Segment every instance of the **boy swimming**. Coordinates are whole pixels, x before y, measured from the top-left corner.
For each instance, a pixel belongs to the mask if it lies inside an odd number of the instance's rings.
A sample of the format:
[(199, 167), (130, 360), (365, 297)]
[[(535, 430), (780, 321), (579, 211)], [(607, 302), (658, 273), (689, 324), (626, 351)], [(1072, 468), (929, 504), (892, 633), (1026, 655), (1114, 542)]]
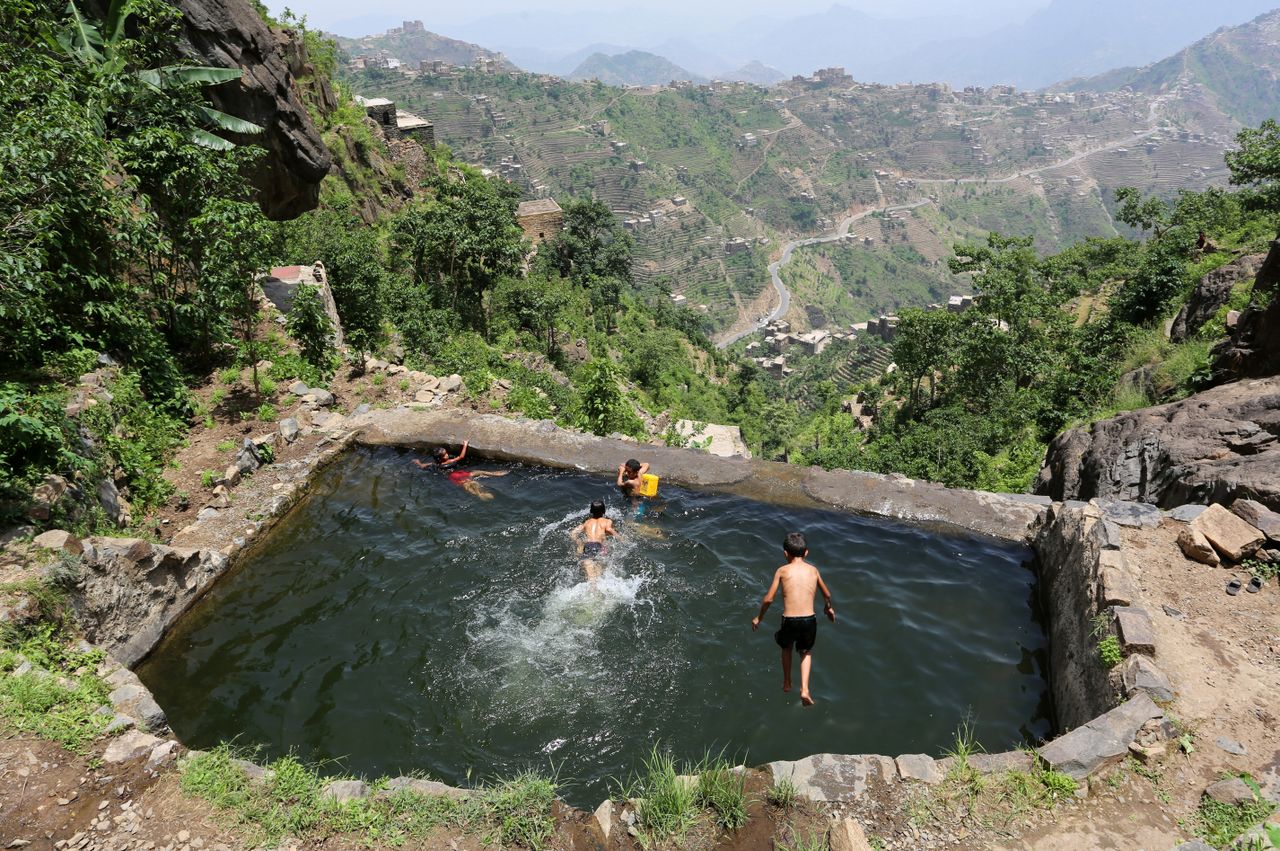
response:
[(830, 594), (817, 569), (805, 560), (808, 554), (807, 543), (802, 533), (791, 532), (784, 539), (783, 547), (787, 563), (776, 570), (772, 583), (762, 601), (759, 613), (752, 621), (752, 631), (756, 630), (781, 586), (784, 603), (784, 609), (781, 627), (775, 634), (775, 641), (781, 647), (784, 692), (791, 691), (792, 646), (799, 652), (801, 659), (801, 700), (803, 705), (810, 706), (814, 703), (809, 690), (809, 680), (812, 658), (812, 649), (816, 640), (817, 623), (813, 603), (815, 593), (820, 590), (825, 600), (825, 614), (834, 624), (835, 613)]
[(603, 574), (603, 568), (597, 558), (603, 555), (605, 541), (608, 537), (618, 535), (611, 520), (605, 517), (606, 508), (603, 501), (597, 500), (590, 504), (588, 519), (571, 531), (570, 536), (577, 546), (582, 559), (581, 563), (588, 580), (593, 582)]
[(636, 497), (638, 489), (642, 482), (642, 478), (649, 470), (650, 466), (647, 462), (643, 463), (633, 458), (620, 465), (618, 469), (617, 485), (628, 497)]
[[(475, 479), (506, 476), (509, 471), (470, 471), (457, 468), (456, 465), (465, 458), (470, 441), (464, 440), (459, 455), (450, 457), (445, 447), (437, 447), (432, 453), (436, 467), (447, 469), (447, 476), (452, 483), (461, 487), (473, 496), (486, 501), (494, 499), (493, 494), (483, 488)], [(429, 469), (433, 466), (415, 458), (412, 463), (423, 469)]]

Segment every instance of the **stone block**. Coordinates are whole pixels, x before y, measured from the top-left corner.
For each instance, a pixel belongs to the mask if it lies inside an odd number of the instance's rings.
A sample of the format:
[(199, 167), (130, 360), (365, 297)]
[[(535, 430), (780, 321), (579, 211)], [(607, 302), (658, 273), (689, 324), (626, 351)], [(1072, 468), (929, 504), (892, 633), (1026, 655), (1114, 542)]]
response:
[(314, 396), (314, 404), (320, 407), (331, 407), (335, 402), (335, 397), (330, 391), (316, 388), (311, 390), (309, 395)]
[(113, 690), (108, 697), (116, 712), (137, 719), (149, 732), (165, 732), (168, 728), (167, 717), (150, 692), (140, 684), (123, 684)]
[(1173, 700), (1175, 695), (1168, 679), (1154, 663), (1144, 655), (1133, 655), (1128, 657), (1122, 665), (1121, 676), (1127, 695), (1132, 696), (1137, 692), (1144, 692), (1155, 701), (1166, 702)]
[(845, 818), (834, 823), (828, 831), (828, 845), (829, 851), (871, 851), (872, 847), (869, 842), (861, 825), (855, 818)]
[(593, 812), (591, 825), (599, 836), (601, 841), (607, 843), (611, 833), (613, 818), (613, 802), (607, 798)]
[(49, 530), (35, 537), (32, 542), (36, 547), (78, 555), (83, 554), (84, 548), (80, 539), (66, 531), (58, 530)]
[(1280, 542), (1280, 514), (1253, 500), (1241, 499), (1234, 502), (1231, 507), (1231, 512), (1264, 534), (1269, 541)]
[(1122, 526), (1134, 528), (1156, 528), (1163, 519), (1163, 512), (1152, 504), (1109, 500), (1099, 502), (1104, 518)]
[(1201, 514), (1208, 507), (1204, 505), (1190, 504), (1186, 504), (1175, 508), (1168, 512), (1167, 516), (1172, 519), (1182, 522), (1187, 523), (1193, 520)]
[(1110, 520), (1102, 519), (1097, 525), (1099, 540), (1099, 545), (1102, 550), (1118, 550), (1122, 547), (1123, 541), (1122, 533), (1120, 527)]
[(286, 444), (292, 444), (298, 437), (300, 433), (300, 427), (296, 418), (289, 417), (284, 419), (279, 422), (278, 427), (279, 434)]
[(1247, 755), (1248, 751), (1245, 745), (1235, 740), (1223, 736), (1215, 737), (1215, 745), (1226, 753), (1237, 756), (1242, 756)]
[(923, 754), (909, 754), (897, 756), (895, 762), (899, 776), (904, 780), (913, 780), (932, 785), (940, 783), (945, 779), (945, 773), (935, 759)]
[(1077, 780), (1082, 780), (1123, 758), (1139, 729), (1150, 719), (1160, 717), (1163, 713), (1144, 692), (1084, 725), (1063, 735), (1038, 749), (1039, 756), (1053, 769), (1067, 774)]
[(407, 777), (392, 778), (386, 785), (380, 795), (385, 796), (404, 790), (425, 797), (442, 797), (459, 798), (466, 797), (470, 794), (467, 790), (456, 788), (440, 782), (421, 778)]
[(419, 403), (425, 404), (430, 403), (435, 400), (435, 395), (432, 391), (423, 389), (418, 391), (415, 395), (414, 400)]
[(1255, 797), (1251, 788), (1238, 777), (1231, 777), (1215, 782), (1205, 789), (1204, 795), (1217, 802), (1233, 806), (1252, 803)]
[(973, 754), (969, 756), (968, 763), (975, 770), (982, 774), (996, 774), (1008, 771), (1019, 771), (1026, 772), (1032, 769), (1034, 761), (1032, 754), (1026, 751), (1010, 751), (996, 754)]
[(1151, 619), (1145, 609), (1129, 606), (1116, 606), (1114, 610), (1117, 633), (1125, 655), (1140, 653), (1155, 655), (1155, 635)]
[(108, 763), (120, 763), (143, 757), (150, 754), (157, 745), (161, 744), (162, 740), (155, 736), (135, 730), (131, 730), (124, 733), (109, 743), (103, 755), (103, 762)]
[(152, 749), (148, 757), (147, 764), (147, 768), (154, 769), (176, 758), (177, 752), (180, 746), (176, 740), (166, 740)]
[(1191, 527), (1198, 530), (1218, 552), (1233, 562), (1238, 562), (1254, 552), (1265, 541), (1265, 536), (1257, 529), (1220, 505), (1215, 504), (1210, 506), (1191, 523)]
[(339, 780), (327, 784), (321, 792), (321, 798), (330, 799), (338, 803), (344, 803), (369, 797), (369, 790), (367, 784), (360, 780)]
[(1103, 608), (1114, 606), (1128, 607), (1140, 599), (1137, 584), (1127, 569), (1114, 565), (1104, 565), (1100, 573), (1099, 592), (1101, 598), (1100, 603)]
[(222, 481), (226, 487), (235, 487), (240, 481), (242, 475), (238, 465), (231, 465), (225, 470)]
[(1196, 562), (1212, 566), (1218, 566), (1221, 560), (1217, 552), (1201, 532), (1191, 525), (1179, 531), (1177, 542), (1185, 557)]
[(767, 764), (775, 779), (790, 778), (794, 784), (799, 796), (808, 800), (832, 802), (857, 800), (866, 794), (870, 782), (874, 780), (887, 784), (895, 782), (898, 778), (894, 761), (886, 757), (871, 755), (816, 754), (797, 761), (778, 761)]
[(454, 374), (440, 380), (439, 389), (441, 392), (446, 394), (456, 392), (462, 388), (463, 384), (463, 380), (459, 374)]
[(304, 382), (299, 380), (291, 384), (288, 389), (291, 394), (300, 397), (306, 396), (312, 392)]

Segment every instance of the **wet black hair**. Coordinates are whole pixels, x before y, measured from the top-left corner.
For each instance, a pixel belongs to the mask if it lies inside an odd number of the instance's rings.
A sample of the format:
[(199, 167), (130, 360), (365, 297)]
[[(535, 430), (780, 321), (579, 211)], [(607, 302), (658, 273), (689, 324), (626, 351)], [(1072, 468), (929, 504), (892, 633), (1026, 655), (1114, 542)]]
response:
[(806, 540), (803, 534), (798, 532), (792, 532), (787, 534), (784, 540), (783, 545), (784, 552), (790, 557), (797, 558), (803, 557), (808, 551)]
[(633, 458), (626, 461), (624, 466), (628, 471), (635, 472), (641, 468), (641, 463), (637, 460)]
[(448, 454), (446, 449), (443, 447), (436, 447), (432, 452), (433, 457), (438, 461), (442, 461), (447, 458)]
[(590, 514), (592, 518), (600, 518), (604, 516), (606, 512), (606, 508), (604, 502), (601, 500), (596, 500), (591, 503), (590, 508)]

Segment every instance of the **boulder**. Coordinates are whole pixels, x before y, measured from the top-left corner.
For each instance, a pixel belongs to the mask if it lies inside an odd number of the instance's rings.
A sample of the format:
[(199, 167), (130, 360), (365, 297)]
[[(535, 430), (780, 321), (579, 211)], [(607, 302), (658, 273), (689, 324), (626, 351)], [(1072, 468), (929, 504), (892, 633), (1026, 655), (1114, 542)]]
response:
[(367, 784), (359, 780), (339, 780), (327, 784), (321, 792), (321, 797), (332, 800), (338, 803), (344, 803), (369, 797), (369, 790)]
[(408, 791), (426, 797), (443, 797), (459, 798), (466, 797), (471, 793), (466, 790), (453, 787), (437, 781), (419, 778), (401, 776), (389, 780), (381, 793), (384, 797), (402, 791)]
[(1145, 503), (1110, 500), (1100, 500), (1099, 505), (1107, 519), (1119, 525), (1134, 528), (1156, 528), (1164, 518), (1162, 512), (1153, 506)]
[(323, 389), (313, 388), (308, 395), (314, 396), (314, 405), (326, 408), (332, 406), (335, 402), (335, 398), (331, 391)]
[(1226, 753), (1237, 756), (1242, 756), (1247, 755), (1248, 751), (1245, 745), (1237, 741), (1224, 736), (1219, 736), (1215, 738), (1215, 745)]
[(420, 390), (415, 395), (415, 402), (423, 404), (431, 403), (435, 398), (435, 394), (428, 390)]
[(131, 524), (131, 506), (118, 491), (114, 482), (109, 478), (105, 478), (99, 484), (97, 489), (98, 501), (109, 519), (119, 528), (125, 528)]
[(169, 727), (166, 714), (154, 699), (151, 693), (140, 683), (127, 683), (115, 688), (109, 695), (110, 702), (116, 712), (138, 720), (147, 731), (162, 733), (167, 731)]
[(148, 757), (147, 764), (147, 769), (155, 769), (163, 765), (176, 758), (178, 752), (181, 746), (176, 740), (167, 740), (153, 748)]
[(1209, 798), (1220, 803), (1235, 806), (1252, 803), (1255, 799), (1253, 790), (1238, 777), (1229, 777), (1214, 783), (1205, 789), (1204, 795)]
[(1221, 555), (1234, 562), (1238, 562), (1254, 552), (1265, 541), (1265, 537), (1260, 531), (1220, 505), (1212, 505), (1192, 522), (1189, 527), (1200, 532)]
[(31, 497), (31, 503), (26, 512), (26, 517), (31, 520), (42, 521), (50, 519), (54, 507), (69, 488), (66, 480), (60, 476), (53, 474), (47, 474), (41, 484), (34, 488)]
[(35, 537), (32, 542), (37, 547), (44, 549), (68, 553), (74, 555), (81, 555), (84, 551), (83, 543), (78, 538), (68, 532), (60, 530), (49, 530)]
[(300, 428), (297, 419), (290, 417), (280, 421), (278, 425), (278, 432), (286, 444), (291, 444), (296, 441), (300, 433)]
[(891, 785), (899, 779), (895, 761), (887, 757), (871, 755), (816, 754), (797, 761), (777, 761), (767, 764), (775, 779), (789, 778), (793, 782), (800, 797), (813, 801), (854, 801), (865, 795), (872, 780)]
[(128, 730), (109, 743), (102, 757), (103, 761), (108, 764), (125, 762), (147, 756), (162, 742), (161, 738), (136, 730)]
[(240, 482), (242, 476), (237, 457), (237, 463), (230, 466), (224, 471), (222, 482), (226, 487), (233, 487)]
[(224, 509), (230, 507), (231, 503), (229, 493), (227, 489), (224, 485), (220, 484), (214, 487), (212, 493), (212, 499), (209, 504), (209, 508)]
[(1142, 693), (1090, 722), (1067, 733), (1039, 748), (1038, 754), (1053, 769), (1065, 773), (1077, 780), (1082, 780), (1099, 770), (1121, 760), (1128, 752), (1128, 747), (1141, 727), (1150, 719), (1160, 717), (1163, 713), (1147, 694)]
[(312, 393), (311, 389), (301, 380), (297, 380), (290, 385), (288, 389), (290, 393), (298, 397), (302, 397)]
[(1171, 507), (1189, 503), (1230, 502), (1238, 497), (1248, 497), (1280, 511), (1280, 375), (1212, 388), (1181, 401), (1133, 411), (1062, 433), (1051, 443), (1034, 492), (1059, 500), (1115, 499)]
[(241, 474), (253, 473), (260, 465), (260, 461), (256, 445), (250, 439), (246, 438), (244, 445), (237, 454), (235, 462), (235, 466)]
[(239, 137), (237, 141), (261, 146), (267, 150), (252, 174), (262, 209), (272, 219), (290, 219), (317, 206), (320, 184), (332, 165), (332, 158), (298, 93), (298, 87), (290, 70), (285, 47), (300, 51), (291, 32), (272, 33), (253, 6), (245, 0), (176, 0), (175, 5), (181, 12), (182, 33), (177, 46), (182, 55), (200, 65), (243, 69), (242, 79), (204, 89), (216, 108), (264, 127), (262, 134)]
[(1151, 620), (1145, 609), (1131, 606), (1117, 606), (1113, 609), (1118, 636), (1125, 655), (1136, 653), (1155, 654), (1155, 635)]
[(1234, 286), (1244, 282), (1251, 282), (1261, 268), (1266, 257), (1265, 252), (1242, 256), (1231, 263), (1207, 273), (1195, 286), (1186, 303), (1176, 316), (1170, 330), (1171, 342), (1179, 343), (1196, 334), (1228, 301)]
[(462, 388), (464, 382), (460, 375), (453, 374), (440, 380), (439, 390), (443, 393), (447, 394), (456, 392)]
[(1207, 506), (1196, 504), (1186, 504), (1177, 507), (1169, 511), (1166, 515), (1171, 519), (1186, 523), (1188, 523), (1208, 508)]
[(593, 811), (591, 825), (603, 843), (607, 843), (611, 833), (613, 818), (613, 802), (607, 798)]
[(1205, 537), (1198, 529), (1189, 526), (1179, 531), (1177, 542), (1184, 555), (1190, 560), (1212, 566), (1220, 565), (1220, 558), (1216, 551)]
[(1247, 499), (1238, 499), (1230, 507), (1231, 512), (1262, 533), (1269, 541), (1280, 542), (1280, 514), (1253, 500)]
[(1271, 243), (1270, 250), (1256, 277), (1253, 291), (1255, 303), (1241, 314), (1229, 338), (1212, 349), (1211, 379), (1216, 383), (1231, 382), (1246, 378), (1273, 376), (1280, 372), (1280, 298), (1259, 297), (1274, 292), (1280, 282), (1280, 238)]
[(855, 818), (844, 818), (832, 824), (828, 833), (828, 845), (829, 851), (872, 851), (872, 848), (860, 823)]
[(1132, 696), (1137, 692), (1144, 692), (1155, 701), (1166, 702), (1173, 700), (1175, 696), (1171, 685), (1168, 679), (1153, 661), (1142, 655), (1132, 655), (1124, 660), (1121, 671), (1122, 681), (1128, 696)]
[(904, 780), (912, 780), (934, 785), (942, 782), (945, 778), (945, 773), (939, 766), (936, 760), (924, 754), (909, 754), (896, 757), (895, 763), (899, 776)]

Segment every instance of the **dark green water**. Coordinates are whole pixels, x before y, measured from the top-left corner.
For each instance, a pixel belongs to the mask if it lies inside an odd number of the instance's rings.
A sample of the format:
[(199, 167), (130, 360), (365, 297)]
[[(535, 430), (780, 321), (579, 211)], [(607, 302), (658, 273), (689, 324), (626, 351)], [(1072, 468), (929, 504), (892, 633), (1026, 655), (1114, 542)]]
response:
[[(178, 625), (140, 671), (184, 743), (203, 748), (227, 739), (313, 760), (338, 760), (346, 770), (371, 776), (419, 772), (459, 785), (529, 766), (558, 768), (569, 802), (593, 806), (607, 793), (609, 779), (626, 776), (656, 742), (691, 760), (721, 748), (752, 764), (816, 753), (939, 753), (967, 717), (987, 750), (999, 750), (1049, 733), (1044, 634), (1036, 613), (1027, 549), (976, 538), (952, 537), (831, 512), (791, 509), (664, 486), (665, 512), (643, 523), (666, 537), (643, 535), (609, 482), (589, 476), (517, 467), (506, 477), (485, 482), (496, 498), (481, 502), (437, 473), (409, 465), (411, 455), (389, 450), (358, 450), (323, 474), (313, 497), (278, 526), (257, 556), (219, 586)], [(771, 637), (782, 611), (779, 600), (758, 633), (749, 624), (781, 555), (780, 540), (791, 529), (803, 530), (837, 605), (838, 623), (821, 622), (814, 658), (812, 709), (780, 691), (779, 653)], [(608, 551), (606, 576), (594, 587), (585, 583), (566, 537), (592, 499), (604, 497), (624, 537)]]

